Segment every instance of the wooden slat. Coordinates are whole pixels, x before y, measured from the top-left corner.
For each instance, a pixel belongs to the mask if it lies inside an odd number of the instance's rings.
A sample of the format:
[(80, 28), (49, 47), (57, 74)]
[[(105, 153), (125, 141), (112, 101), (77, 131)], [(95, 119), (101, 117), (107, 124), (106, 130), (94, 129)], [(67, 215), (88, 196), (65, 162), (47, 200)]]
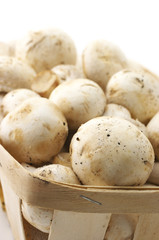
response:
[(105, 235), (106, 229), (107, 229), (111, 214), (104, 214), (84, 213), (77, 213), (73, 212), (57, 211), (55, 210), (53, 219), (50, 231), (49, 240), (61, 240), (63, 239), (68, 240), (72, 239), (73, 240), (89, 240), (87, 239), (96, 240), (103, 240)]
[(106, 187), (96, 188), (85, 186), (76, 185), (72, 186), (66, 184), (56, 183), (55, 182), (51, 183), (40, 179), (34, 176), (20, 165), (1, 145), (0, 147), (0, 171), (4, 173), (11, 187), (19, 197), (21, 199), (33, 205), (50, 209), (55, 209), (65, 211), (83, 212), (96, 213), (128, 213), (159, 213), (159, 206), (158, 202), (159, 196), (159, 188), (148, 188), (150, 189), (143, 188), (139, 190), (131, 188), (129, 189), (110, 189)]
[(6, 178), (1, 174), (1, 178), (3, 190), (4, 195), (5, 203), (7, 214), (15, 240), (26, 240), (25, 237), (24, 231), (23, 230), (23, 226), (21, 213), (20, 204), (20, 200), (16, 194), (13, 191), (10, 187), (8, 183)]
[(136, 229), (133, 240), (158, 240), (159, 238), (159, 214), (146, 214), (144, 215), (140, 215)]

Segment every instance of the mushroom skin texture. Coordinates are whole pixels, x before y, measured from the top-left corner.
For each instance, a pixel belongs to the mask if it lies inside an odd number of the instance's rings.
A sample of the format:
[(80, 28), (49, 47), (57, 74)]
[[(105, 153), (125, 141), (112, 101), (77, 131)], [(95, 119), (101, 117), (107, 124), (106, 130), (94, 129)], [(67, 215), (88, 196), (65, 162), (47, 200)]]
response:
[(18, 44), (17, 43), (16, 54), (17, 58), (22, 59), (22, 60), (27, 62), (37, 73), (45, 70), (49, 70), (53, 68), (54, 66), (62, 64), (75, 64), (76, 62), (76, 49), (75, 45), (73, 41), (66, 33), (61, 30), (57, 29), (45, 29), (45, 30), (29, 32), (27, 36), (23, 38), (25, 39), (20, 40)]
[(14, 57), (15, 55), (16, 41), (11, 41), (9, 42), (0, 42), (0, 56), (9, 56)]
[(26, 100), (30, 98), (37, 97), (41, 97), (38, 94), (33, 91), (29, 89), (17, 89), (13, 90), (9, 92), (3, 97), (1, 106), (4, 117), (6, 115), (13, 110), (23, 102)]
[(115, 45), (105, 40), (97, 40), (92, 42), (87, 46), (83, 52), (82, 58), (83, 68), (84, 73), (87, 78), (92, 80), (98, 83), (103, 89), (105, 91), (106, 86), (111, 76), (117, 72), (127, 67), (127, 60), (125, 56), (121, 50)]
[(21, 207), (23, 216), (28, 222), (36, 228), (43, 232), (48, 233), (49, 233), (50, 229), (50, 227), (53, 217), (53, 212), (52, 210), (44, 209), (37, 207), (27, 203), (23, 200), (22, 203)]
[(105, 236), (104, 240), (129, 240), (133, 239), (134, 234), (138, 219), (138, 215), (136, 214), (113, 214), (111, 217), (111, 219), (107, 230)]
[(159, 106), (159, 81), (155, 79), (149, 78), (147, 76), (140, 73), (133, 72), (129, 70), (125, 69), (113, 75), (109, 82), (107, 86), (106, 94), (108, 102), (109, 103), (113, 103), (121, 105), (127, 108), (130, 112), (133, 118), (136, 119), (145, 124), (147, 124), (150, 119), (158, 112)]
[(13, 57), (3, 56), (1, 56), (0, 59), (0, 92), (8, 92), (14, 89), (21, 88), (26, 88), (30, 89), (32, 81), (36, 74), (35, 72), (30, 66), (23, 62)]
[(52, 71), (58, 76), (60, 83), (62, 83), (66, 81), (71, 80), (82, 78), (84, 77), (83, 73), (81, 72), (77, 66), (73, 65), (59, 65), (52, 68)]
[(154, 162), (154, 151), (151, 144), (148, 139), (135, 125), (124, 119), (108, 117), (101, 117), (95, 118), (82, 125), (72, 139), (70, 147), (70, 151), (73, 170), (83, 184), (100, 186), (109, 185), (113, 186), (115, 185), (122, 186), (143, 185), (147, 180), (153, 168)]
[(54, 104), (56, 104), (66, 117), (69, 127), (70, 130), (77, 130), (79, 126), (92, 118), (97, 117), (102, 115), (105, 109), (106, 103), (106, 99), (105, 95), (103, 91), (100, 87), (99, 85), (92, 81), (87, 79), (75, 79), (77, 80), (73, 80), (67, 81), (59, 85), (51, 94), (49, 98)]
[(2, 144), (6, 149), (16, 160), (20, 162), (24, 162), (38, 166), (50, 161), (49, 160), (55, 155), (58, 154), (63, 146), (67, 137), (68, 131), (67, 123), (65, 118), (59, 109), (52, 102), (47, 99), (43, 98), (39, 98), (35, 97), (37, 98), (32, 98), (25, 101), (18, 107), (14, 110), (6, 115), (1, 124), (0, 132)]
[(156, 159), (156, 161), (159, 161), (159, 111), (149, 122), (147, 126), (148, 136), (149, 139), (153, 147), (155, 153)]
[(118, 117), (122, 118), (127, 119), (131, 118), (131, 115), (129, 111), (124, 107), (120, 105), (111, 103), (109, 104), (107, 104), (105, 111), (103, 115), (104, 116)]
[(39, 177), (40, 179), (45, 180), (49, 182), (58, 182), (70, 184), (80, 184), (80, 183), (77, 177), (71, 168), (63, 165), (57, 164), (51, 164), (49, 165), (45, 165), (47, 166), (40, 167), (35, 170), (33, 174), (35, 177)]
[(154, 184), (159, 186), (159, 162), (155, 162), (154, 165), (153, 169), (147, 181), (149, 183)]

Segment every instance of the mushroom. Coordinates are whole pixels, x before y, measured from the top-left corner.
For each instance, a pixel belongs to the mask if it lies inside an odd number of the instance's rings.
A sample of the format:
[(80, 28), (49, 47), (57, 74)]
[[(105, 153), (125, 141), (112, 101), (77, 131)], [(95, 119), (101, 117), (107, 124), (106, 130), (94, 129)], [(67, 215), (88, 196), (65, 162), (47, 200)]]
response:
[(29, 32), (27, 36), (23, 39), (19, 41), (19, 45), (17, 43), (16, 56), (24, 61), (26, 61), (37, 73), (45, 70), (49, 70), (53, 68), (55, 66), (61, 64), (75, 64), (76, 62), (76, 49), (74, 43), (70, 37), (64, 32), (62, 30), (56, 29), (45, 29), (45, 30)]
[(136, 119), (145, 124), (147, 124), (150, 119), (156, 114), (159, 108), (159, 82), (157, 79), (153, 79), (149, 78), (145, 75), (140, 73), (133, 72), (129, 70), (123, 70), (113, 75), (109, 82), (107, 86), (106, 96), (107, 96), (108, 103), (112, 103), (119, 104), (127, 108), (130, 112), (133, 118)]
[(44, 163), (49, 162), (51, 158), (60, 152), (65, 142), (68, 133), (68, 129), (66, 119), (58, 108), (52, 102), (47, 99), (43, 98), (39, 98), (31, 98), (25, 101), (18, 107), (14, 110), (5, 116), (1, 123), (0, 136), (1, 136), (2, 144), (6, 149), (16, 160), (20, 162), (24, 162), (35, 165), (40, 165)]
[(65, 81), (77, 79), (85, 77), (84, 76), (82, 72), (81, 72), (77, 66), (73, 65), (57, 65), (59, 66), (55, 66), (52, 70), (58, 77), (60, 81), (60, 83), (64, 82)]
[(52, 163), (55, 164), (59, 164), (64, 166), (72, 168), (71, 167), (70, 154), (67, 152), (62, 152), (58, 154), (53, 158), (53, 159)]
[(138, 215), (136, 214), (112, 214), (110, 222), (107, 230), (105, 236), (104, 240), (129, 240), (133, 239), (134, 234), (136, 227), (138, 219)]
[(48, 98), (53, 90), (60, 84), (60, 81), (58, 77), (53, 71), (49, 70), (45, 70), (37, 74), (33, 81), (31, 88), (31, 89), (39, 94), (43, 97), (44, 97)]
[[(32, 172), (34, 176), (49, 182), (61, 182), (71, 184), (80, 184), (80, 183), (73, 171), (70, 167), (65, 166), (57, 164), (52, 164), (39, 168)], [(50, 227), (53, 217), (53, 210), (43, 209), (45, 208), (40, 208), (36, 206), (33, 206), (23, 201), (22, 202), (22, 212), (25, 219), (32, 225), (41, 231), (47, 233), (49, 233)]]
[(106, 86), (111, 76), (115, 73), (127, 67), (127, 62), (126, 58), (121, 50), (115, 45), (105, 40), (97, 40), (92, 42), (87, 46), (83, 52), (82, 59), (83, 57), (83, 70), (87, 78), (92, 80), (98, 83), (103, 89), (105, 91)]
[(131, 118), (131, 115), (129, 111), (124, 107), (120, 105), (111, 103), (109, 104), (107, 104), (105, 111), (103, 115), (104, 116), (118, 117), (122, 118), (127, 119)]
[(29, 66), (25, 63), (13, 57), (3, 56), (1, 56), (0, 59), (0, 92), (8, 92), (14, 89), (21, 88), (31, 88), (31, 85), (32, 81), (36, 74), (34, 70)]
[(43, 232), (48, 233), (49, 233), (50, 227), (53, 217), (53, 212), (52, 210), (40, 208), (27, 203), (23, 200), (22, 199), (22, 204), (21, 206), (23, 217), (33, 226)]
[(92, 118), (102, 115), (105, 109), (106, 103), (106, 98), (103, 91), (99, 86), (99, 85), (92, 81), (87, 79), (75, 79), (77, 80), (73, 80), (67, 81), (59, 85), (51, 94), (49, 98), (54, 104), (56, 104), (63, 113), (68, 121), (69, 129), (74, 130), (76, 130), (79, 126)]
[(31, 90), (27, 89), (15, 89), (17, 90), (13, 90), (8, 93), (3, 97), (1, 107), (2, 108), (3, 116), (7, 115), (7, 114), (13, 110), (23, 102), (28, 99), (31, 98), (36, 97), (40, 97), (39, 95)]
[(148, 136), (149, 139), (154, 149), (155, 154), (157, 162), (158, 160), (159, 162), (159, 113), (158, 111), (155, 115), (150, 121), (147, 126)]
[(71, 142), (70, 149), (72, 168), (82, 183), (88, 185), (95, 185), (99, 186), (106, 185), (119, 185), (117, 186), (126, 185), (143, 185), (147, 180), (153, 168), (154, 162), (154, 152), (151, 144), (148, 139), (135, 125), (124, 119), (119, 118), (102, 116), (97, 118), (92, 119), (81, 126), (73, 137)]

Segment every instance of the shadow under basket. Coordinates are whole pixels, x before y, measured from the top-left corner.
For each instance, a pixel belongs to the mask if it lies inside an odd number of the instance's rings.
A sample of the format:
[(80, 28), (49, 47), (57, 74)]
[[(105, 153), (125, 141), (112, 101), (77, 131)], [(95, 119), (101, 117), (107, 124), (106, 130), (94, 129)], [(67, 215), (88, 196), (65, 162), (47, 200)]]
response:
[[(120, 214), (137, 213), (139, 216), (135, 231), (131, 240), (159, 240), (159, 187), (152, 185), (147, 185), (135, 187), (116, 187), (107, 186), (105, 187), (80, 185), (74, 185), (59, 183), (52, 183), (45, 181), (33, 176), (31, 172), (28, 171), (24, 168), (0, 145), (0, 171), (1, 181), (5, 202), (7, 214), (15, 240), (103, 240), (108, 227), (111, 216), (111, 214)], [(51, 224), (49, 234), (43, 233), (31, 226), (23, 217), (21, 211), (21, 200), (23, 200), (31, 205), (53, 210), (53, 220)]]

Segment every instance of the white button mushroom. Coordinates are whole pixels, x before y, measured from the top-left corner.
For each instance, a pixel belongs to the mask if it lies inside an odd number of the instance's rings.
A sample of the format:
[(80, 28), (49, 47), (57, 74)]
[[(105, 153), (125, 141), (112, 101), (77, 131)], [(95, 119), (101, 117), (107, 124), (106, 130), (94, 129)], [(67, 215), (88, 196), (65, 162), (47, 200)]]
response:
[(150, 121), (147, 126), (148, 136), (149, 139), (154, 149), (155, 154), (157, 162), (158, 160), (159, 162), (159, 111)]
[(73, 65), (57, 65), (59, 66), (55, 66), (52, 70), (58, 77), (61, 83), (65, 81), (76, 79), (83, 78), (84, 76), (82, 72), (81, 72), (77, 66)]
[(28, 99), (31, 98), (36, 97), (40, 97), (39, 95), (31, 90), (27, 89), (15, 89), (17, 90), (13, 90), (6, 94), (2, 100), (2, 104), (1, 104), (3, 115), (4, 116), (13, 110), (23, 102)]
[(92, 185), (143, 185), (147, 180), (152, 170), (154, 162), (154, 152), (151, 144), (145, 135), (134, 125), (128, 121), (120, 118), (103, 117), (95, 118), (82, 125), (72, 139), (70, 150), (72, 165), (73, 169), (83, 184)]
[(27, 203), (24, 201), (22, 201), (22, 213), (24, 218), (33, 226), (43, 232), (48, 233), (49, 233), (50, 227), (52, 221), (53, 215), (53, 211), (47, 209), (43, 209), (32, 205)]
[(43, 97), (44, 97), (48, 98), (53, 90), (60, 84), (60, 81), (58, 77), (53, 71), (49, 70), (45, 70), (37, 74), (35, 78), (34, 77), (33, 82), (31, 88), (31, 89), (39, 94)]
[(41, 98), (32, 98), (25, 101), (18, 107), (14, 110), (6, 115), (6, 117), (2, 120), (1, 125), (1, 129), (0, 133), (2, 142), (2, 144), (6, 149), (14, 158), (20, 162), (33, 163), (31, 164), (39, 165), (45, 162), (47, 162), (55, 155), (60, 151), (64, 144), (67, 136), (68, 130), (67, 123), (65, 118), (59, 109), (52, 102), (47, 99), (39, 97)]
[(109, 82), (107, 86), (107, 99), (109, 103), (112, 103), (119, 104), (125, 107), (129, 110), (131, 114), (134, 119), (137, 119), (143, 123), (146, 123), (155, 115), (159, 108), (159, 81), (155, 79), (149, 78), (147, 76), (140, 73), (133, 72), (129, 70), (123, 70), (113, 75)]
[(1, 56), (0, 59), (0, 92), (8, 92), (14, 89), (21, 88), (31, 88), (31, 85), (32, 81), (36, 74), (34, 70), (29, 66), (25, 63), (13, 57)]
[(74, 80), (71, 80), (63, 83), (58, 86), (51, 94), (49, 99), (58, 106), (65, 116), (68, 122), (69, 128), (69, 129), (74, 130), (76, 130), (79, 126), (92, 118), (102, 115), (105, 109), (106, 103), (106, 98), (103, 91), (99, 86), (99, 85), (92, 81), (87, 79), (78, 79)]
[(114, 103), (110, 104), (107, 104), (105, 111), (103, 115), (104, 116), (118, 117), (122, 118), (127, 119), (131, 118), (131, 115), (129, 111), (124, 107), (120, 105), (116, 104), (112, 104)]
[(34, 68), (36, 72), (39, 72), (44, 70), (48, 70), (59, 64), (75, 64), (76, 62), (76, 49), (74, 43), (70, 37), (64, 32), (58, 29), (47, 29), (49, 30), (44, 30), (27, 33), (29, 34), (17, 44), (16, 55), (19, 58), (27, 62), (30, 66)]
[(119, 71), (127, 66), (127, 61), (123, 53), (118, 47), (111, 43), (107, 41), (103, 40), (97, 40), (90, 43), (83, 52), (83, 70), (87, 78), (92, 80), (96, 82), (102, 87), (104, 91), (108, 81), (113, 74)]
[(104, 240), (129, 240), (133, 239), (134, 234), (138, 219), (138, 215), (136, 214), (113, 214), (111, 217), (111, 219), (107, 230), (105, 236)]

